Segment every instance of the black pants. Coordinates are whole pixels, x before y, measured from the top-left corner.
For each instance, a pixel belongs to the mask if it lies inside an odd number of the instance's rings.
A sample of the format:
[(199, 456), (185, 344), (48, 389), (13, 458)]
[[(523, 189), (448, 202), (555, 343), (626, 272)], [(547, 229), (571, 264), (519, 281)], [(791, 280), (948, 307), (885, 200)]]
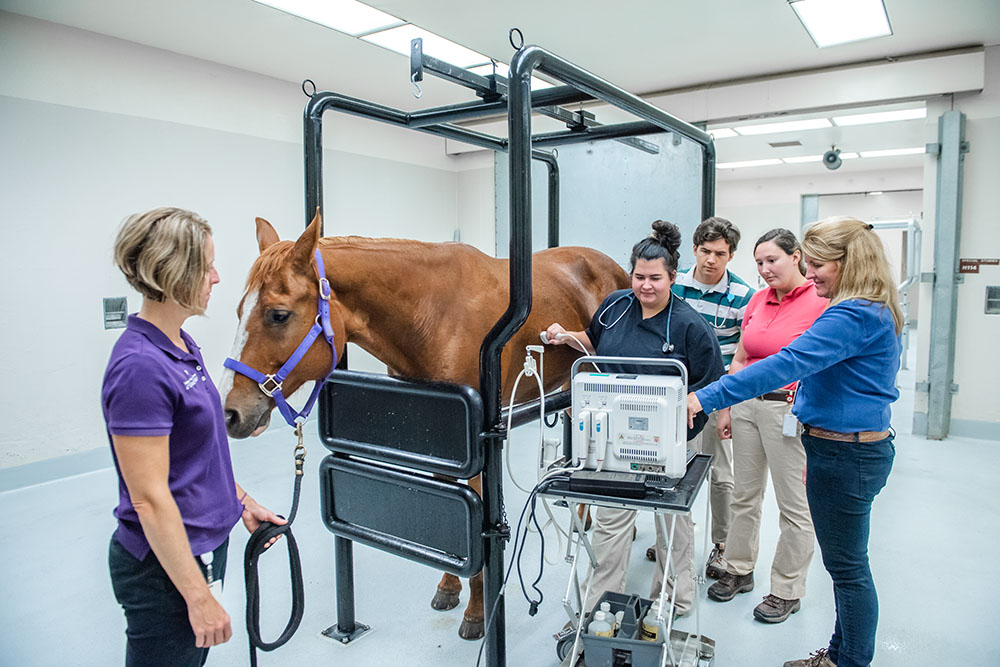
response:
[[(109, 567), (115, 596), (124, 609), (127, 626), (126, 667), (200, 667), (206, 663), (209, 648), (196, 648), (194, 635), (189, 621), (186, 602), (171, 581), (154, 554), (150, 552), (144, 560), (139, 561), (122, 546), (113, 534), (109, 546)], [(217, 580), (224, 577), (226, 564), (228, 539), (214, 551), (213, 575)], [(205, 567), (198, 561), (203, 573)]]

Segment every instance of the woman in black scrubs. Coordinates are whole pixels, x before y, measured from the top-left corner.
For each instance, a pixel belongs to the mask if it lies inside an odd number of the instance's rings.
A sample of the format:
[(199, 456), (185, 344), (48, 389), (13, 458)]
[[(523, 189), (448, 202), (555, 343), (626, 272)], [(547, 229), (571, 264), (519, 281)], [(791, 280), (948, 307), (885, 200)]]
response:
[[(659, 220), (652, 224), (653, 233), (633, 246), (630, 262), (633, 289), (616, 291), (605, 299), (584, 331), (569, 332), (556, 322), (545, 331), (550, 344), (569, 344), (600, 356), (614, 356), (677, 359), (687, 367), (690, 392), (721, 378), (725, 371), (717, 339), (704, 318), (680, 298), (670, 295), (678, 266), (681, 234), (675, 225)], [(592, 542), (598, 563), (585, 609), (589, 610), (605, 591), (624, 593), (629, 566), (635, 511), (598, 508)], [(694, 597), (694, 578), (682, 574), (693, 571), (693, 524), (689, 514), (677, 517), (671, 557), (677, 577), (677, 591), (670, 590), (678, 614), (683, 615), (690, 610)], [(664, 569), (666, 537), (657, 531), (656, 551), (657, 565), (651, 596), (659, 595)], [(671, 373), (672, 369), (657, 366), (604, 369), (637, 373)], [(687, 434), (689, 441), (699, 434), (707, 419), (702, 413)]]

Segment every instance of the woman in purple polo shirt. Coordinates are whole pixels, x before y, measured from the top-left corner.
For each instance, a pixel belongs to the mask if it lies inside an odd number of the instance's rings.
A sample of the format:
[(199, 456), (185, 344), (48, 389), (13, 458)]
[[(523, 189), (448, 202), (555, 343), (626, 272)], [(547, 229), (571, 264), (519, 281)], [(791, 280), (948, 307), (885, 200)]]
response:
[(890, 405), (899, 396), (894, 383), (900, 360), (899, 333), (904, 322), (896, 287), (882, 243), (868, 224), (849, 218), (832, 218), (811, 226), (801, 244), (806, 258), (807, 277), (814, 281), (818, 295), (831, 299), (831, 304), (809, 329), (782, 350), (688, 396), (689, 421), (698, 413), (718, 410), (800, 379), (798, 394), (792, 411), (803, 425), (802, 441), (807, 457), (806, 493), (824, 564), (834, 583), (835, 625), (828, 645), (807, 658), (784, 663), (786, 667), (868, 667), (874, 655), (878, 602), (868, 558), (871, 505), (885, 484), (894, 458), (893, 432), (890, 427)]
[(138, 314), (129, 316), (127, 328), (116, 343), (104, 376), (102, 395), (103, 411), (119, 480), (118, 525), (109, 546), (109, 564), (115, 596), (125, 611), (127, 626), (126, 666), (201, 666), (207, 658), (208, 648), (231, 638), (230, 618), (217, 599), (225, 572), (228, 535), (240, 517), (251, 533), (264, 521), (285, 522), (255, 501), (234, 480), (220, 397), (207, 371), (199, 348), (181, 326), (188, 317), (205, 313), (213, 285), (219, 282), (210, 227), (196, 214), (176, 208), (160, 208), (128, 218), (119, 231), (114, 248), (115, 262), (144, 300)]

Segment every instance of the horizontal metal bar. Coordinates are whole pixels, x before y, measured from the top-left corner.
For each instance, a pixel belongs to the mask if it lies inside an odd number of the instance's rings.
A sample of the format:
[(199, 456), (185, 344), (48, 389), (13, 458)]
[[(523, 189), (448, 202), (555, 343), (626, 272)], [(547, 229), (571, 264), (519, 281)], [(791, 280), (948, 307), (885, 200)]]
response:
[(594, 127), (581, 130), (571, 130), (540, 134), (532, 136), (532, 146), (540, 148), (588, 142), (598, 140), (624, 138), (665, 132), (662, 128), (646, 121), (633, 121), (624, 123)]
[[(410, 112), (408, 126), (414, 128), (446, 122), (456, 122), (489, 116), (506, 114), (508, 105), (506, 98), (491, 102), (473, 101)], [(590, 95), (577, 90), (571, 86), (560, 86), (532, 92), (531, 103), (533, 108), (586, 101), (593, 99)]]
[[(537, 420), (539, 413), (539, 399), (513, 406), (512, 428)], [(545, 402), (545, 414), (549, 414), (569, 407), (571, 400), (571, 391), (567, 390), (547, 395)], [(501, 421), (506, 424), (509, 409), (502, 409), (501, 414)]]

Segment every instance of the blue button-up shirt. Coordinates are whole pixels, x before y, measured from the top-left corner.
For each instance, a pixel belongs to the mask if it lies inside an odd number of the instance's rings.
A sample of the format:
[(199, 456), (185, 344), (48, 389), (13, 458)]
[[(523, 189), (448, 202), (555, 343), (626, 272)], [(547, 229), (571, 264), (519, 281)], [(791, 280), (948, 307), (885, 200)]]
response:
[(776, 389), (796, 380), (801, 380), (793, 412), (801, 422), (818, 428), (847, 433), (886, 430), (890, 424), (890, 404), (898, 398), (895, 379), (900, 363), (901, 346), (890, 310), (881, 304), (860, 300), (848, 300), (829, 307), (803, 334), (777, 353), (755, 363), (696, 392), (697, 397), (706, 413), (721, 409)]

